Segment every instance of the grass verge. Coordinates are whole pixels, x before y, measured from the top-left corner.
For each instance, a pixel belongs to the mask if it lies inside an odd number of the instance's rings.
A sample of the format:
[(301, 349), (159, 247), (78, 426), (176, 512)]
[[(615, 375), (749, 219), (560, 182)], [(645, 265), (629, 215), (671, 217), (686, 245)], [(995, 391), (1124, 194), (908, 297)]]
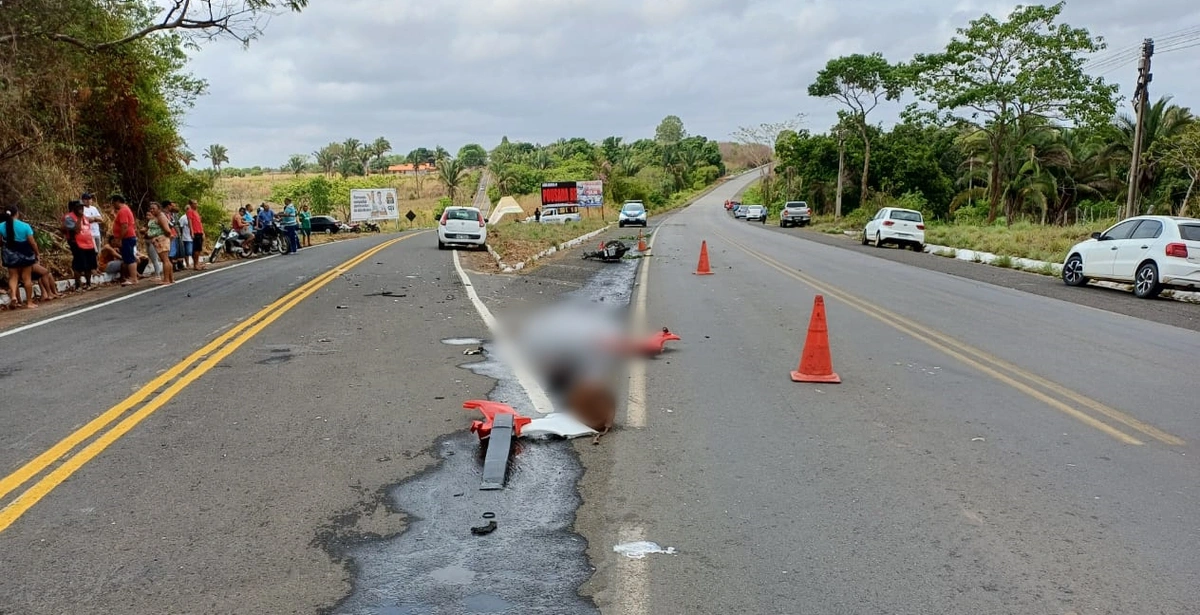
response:
[(608, 220), (601, 220), (597, 215), (589, 218), (585, 217), (582, 221), (560, 224), (523, 223), (515, 221), (503, 222), (488, 229), (488, 243), (507, 265), (522, 262), (551, 247), (558, 246), (566, 242), (615, 222), (614, 218), (610, 216)]

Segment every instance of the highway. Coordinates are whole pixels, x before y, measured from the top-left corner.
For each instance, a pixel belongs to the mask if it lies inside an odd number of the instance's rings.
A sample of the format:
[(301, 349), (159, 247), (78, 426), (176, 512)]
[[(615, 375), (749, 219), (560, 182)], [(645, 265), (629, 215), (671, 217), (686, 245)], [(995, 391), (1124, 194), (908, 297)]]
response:
[[(582, 518), (592, 557), (604, 560), (591, 586), (601, 604), (636, 613), (1188, 613), (1200, 603), (1200, 458), (1195, 379), (1200, 333), (903, 264), (730, 218), (719, 204), (733, 193), (722, 191), (665, 221), (655, 234), (644, 309), (648, 327), (668, 326), (684, 338), (683, 347), (646, 365), (644, 393), (633, 392), (627, 421), (643, 427), (622, 432), (608, 449), (585, 451)], [(792, 383), (817, 293), (825, 299), (833, 364), (842, 384)], [(601, 550), (631, 536), (678, 548), (678, 554), (630, 561), (602, 557)], [(707, 241), (714, 276), (695, 276), (701, 240)]]
[[(0, 332), (0, 613), (352, 613), (859, 614), (1194, 613), (1200, 602), (1200, 434), (1195, 389), (1200, 334), (1188, 327), (1197, 306), (1156, 301), (1150, 317), (1138, 319), (1103, 289), (1053, 289), (1031, 274), (1041, 292), (1024, 292), (1020, 278), (987, 281), (991, 268), (946, 271), (898, 251), (865, 251), (848, 242), (733, 220), (720, 205), (754, 178), (748, 175), (725, 183), (690, 207), (652, 220), (652, 257), (612, 265), (579, 260), (579, 249), (562, 252), (519, 276), (461, 271), (428, 231), (365, 237), (239, 265), (30, 327)], [(530, 444), (517, 454), (506, 489), (482, 493), (464, 399), (520, 398), (522, 388), (490, 357), (465, 356), (463, 340), (493, 335), (470, 295), (498, 314), (522, 313), (575, 292), (629, 304), (629, 318), (648, 331), (667, 326), (683, 338), (655, 360), (633, 363), (623, 378), (617, 429), (594, 447), (589, 440)], [(817, 293), (825, 299), (833, 363), (841, 384), (792, 383)], [(634, 560), (613, 552), (614, 545), (644, 540), (677, 550)], [(488, 537), (469, 534), (481, 510), (499, 511), (500, 529)], [(714, 275), (695, 276), (701, 241), (706, 241)]]

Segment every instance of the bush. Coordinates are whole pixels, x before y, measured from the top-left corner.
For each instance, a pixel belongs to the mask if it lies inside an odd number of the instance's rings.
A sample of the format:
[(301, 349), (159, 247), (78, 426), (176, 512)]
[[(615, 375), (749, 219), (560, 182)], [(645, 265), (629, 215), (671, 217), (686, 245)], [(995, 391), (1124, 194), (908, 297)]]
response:
[(841, 221), (841, 227), (858, 230), (865, 228), (867, 223), (876, 213), (868, 208), (864, 208), (860, 207), (844, 215)]

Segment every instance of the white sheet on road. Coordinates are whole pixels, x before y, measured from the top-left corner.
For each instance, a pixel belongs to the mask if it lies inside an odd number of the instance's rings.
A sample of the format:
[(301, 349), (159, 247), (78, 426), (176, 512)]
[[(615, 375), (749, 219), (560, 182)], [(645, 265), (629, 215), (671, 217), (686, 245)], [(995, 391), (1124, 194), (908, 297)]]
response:
[(573, 438), (598, 433), (566, 413), (559, 412), (550, 414), (542, 418), (533, 419), (530, 423), (521, 429), (521, 436), (526, 437), (544, 437), (550, 435), (554, 435), (566, 438)]

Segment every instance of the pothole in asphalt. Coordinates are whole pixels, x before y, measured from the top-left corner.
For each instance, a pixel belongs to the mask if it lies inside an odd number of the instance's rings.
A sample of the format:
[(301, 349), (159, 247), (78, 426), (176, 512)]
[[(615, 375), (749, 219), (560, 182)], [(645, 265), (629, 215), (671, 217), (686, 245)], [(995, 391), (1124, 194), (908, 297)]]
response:
[[(493, 491), (480, 491), (484, 451), (476, 435), (464, 429), (439, 439), (433, 448), (437, 464), (390, 489), (393, 505), (407, 515), (408, 527), (396, 537), (359, 542), (346, 553), (353, 561), (354, 590), (333, 612), (341, 614), (444, 615), (471, 613), (540, 613), (568, 615), (600, 613), (594, 603), (577, 592), (594, 571), (586, 557), (586, 541), (571, 530), (581, 500), (576, 486), (584, 471), (570, 442), (562, 440), (515, 440), (505, 488)], [(441, 340), (448, 345), (481, 345), (485, 360), (469, 362), (460, 367), (497, 380), (487, 399), (508, 404), (525, 416), (536, 416), (526, 394), (488, 341), (466, 338)], [(617, 264), (604, 269), (573, 295), (575, 299), (591, 299), (615, 306), (629, 303), (634, 264)], [(485, 525), (495, 520), (496, 530), (475, 536), (470, 528)], [(474, 416), (463, 409), (463, 426)]]

